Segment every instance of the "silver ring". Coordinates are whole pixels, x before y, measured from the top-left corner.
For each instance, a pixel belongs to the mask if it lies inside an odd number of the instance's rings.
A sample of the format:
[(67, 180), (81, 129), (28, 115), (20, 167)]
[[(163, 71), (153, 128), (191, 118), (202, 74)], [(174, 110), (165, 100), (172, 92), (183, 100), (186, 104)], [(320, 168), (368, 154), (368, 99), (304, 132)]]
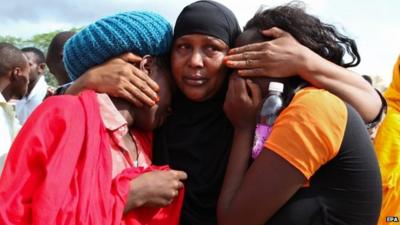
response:
[(246, 65), (249, 66), (251, 65), (251, 60), (250, 59), (246, 59)]

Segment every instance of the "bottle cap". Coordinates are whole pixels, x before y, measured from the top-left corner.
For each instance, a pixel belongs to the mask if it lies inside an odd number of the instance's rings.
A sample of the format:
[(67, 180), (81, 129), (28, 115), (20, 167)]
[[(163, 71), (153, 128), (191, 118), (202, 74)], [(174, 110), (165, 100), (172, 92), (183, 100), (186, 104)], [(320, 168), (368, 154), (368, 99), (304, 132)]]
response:
[(283, 93), (284, 88), (284, 84), (279, 82), (271, 82), (270, 81), (268, 90), (271, 91), (275, 91)]

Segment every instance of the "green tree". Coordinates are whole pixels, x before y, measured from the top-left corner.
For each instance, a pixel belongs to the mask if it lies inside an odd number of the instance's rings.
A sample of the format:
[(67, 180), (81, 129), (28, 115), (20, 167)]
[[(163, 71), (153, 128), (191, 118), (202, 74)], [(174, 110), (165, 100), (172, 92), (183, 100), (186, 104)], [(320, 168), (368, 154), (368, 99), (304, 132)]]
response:
[(15, 46), (20, 47), (23, 45), (24, 45), (25, 40), (24, 40), (20, 38), (15, 37), (7, 35), (8, 36), (0, 36), (0, 42), (4, 42), (12, 44)]
[(34, 35), (29, 41), (29, 44), (31, 44), (45, 52), (47, 52), (47, 49), (51, 41), (57, 33), (62, 32), (59, 30), (41, 34)]

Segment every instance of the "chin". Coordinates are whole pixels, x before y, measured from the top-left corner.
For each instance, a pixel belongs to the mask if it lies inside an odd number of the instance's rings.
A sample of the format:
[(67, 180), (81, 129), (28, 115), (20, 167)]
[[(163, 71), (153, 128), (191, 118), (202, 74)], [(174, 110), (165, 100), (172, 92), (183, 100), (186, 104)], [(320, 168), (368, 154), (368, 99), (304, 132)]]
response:
[(27, 93), (23, 94), (17, 94), (15, 97), (18, 99), (22, 99), (26, 94)]
[(203, 92), (193, 91), (185, 91), (187, 92), (183, 92), (187, 98), (193, 101), (197, 102), (201, 102), (206, 100), (210, 98), (211, 97), (213, 96), (211, 95), (210, 95), (202, 91)]
[(156, 122), (153, 117), (153, 119), (152, 120), (142, 121), (138, 124), (135, 126), (138, 128), (145, 131), (153, 131), (156, 127), (157, 129), (157, 125)]

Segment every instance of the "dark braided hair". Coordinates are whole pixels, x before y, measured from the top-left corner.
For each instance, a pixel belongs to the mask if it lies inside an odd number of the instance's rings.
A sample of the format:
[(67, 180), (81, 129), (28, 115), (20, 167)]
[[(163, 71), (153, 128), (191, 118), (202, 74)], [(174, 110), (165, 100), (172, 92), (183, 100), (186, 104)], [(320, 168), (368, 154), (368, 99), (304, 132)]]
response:
[[(259, 10), (253, 18), (248, 22), (244, 28), (244, 30), (255, 28), (261, 30), (277, 27), (284, 30), (289, 33), (299, 42), (324, 58), (336, 64), (347, 68), (357, 66), (361, 61), (356, 44), (354, 40), (338, 32), (336, 28), (332, 25), (321, 22), (317, 17), (307, 14), (304, 9), (304, 3), (298, 2), (291, 2), (291, 3), (273, 8), (264, 10)], [(351, 60), (348, 62), (343, 61), (346, 53), (350, 56)]]

